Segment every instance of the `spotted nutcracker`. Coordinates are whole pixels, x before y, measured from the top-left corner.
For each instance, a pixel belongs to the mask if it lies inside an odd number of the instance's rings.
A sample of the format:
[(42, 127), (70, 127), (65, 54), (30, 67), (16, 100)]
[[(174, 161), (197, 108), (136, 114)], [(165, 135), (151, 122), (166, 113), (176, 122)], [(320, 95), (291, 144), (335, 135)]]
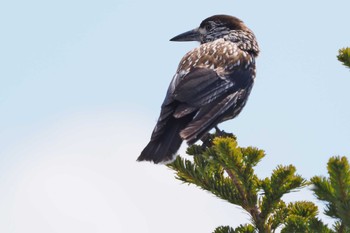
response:
[(221, 122), (234, 118), (240, 113), (246, 103), (255, 79), (255, 59), (259, 53), (259, 48), (254, 34), (241, 20), (235, 17), (226, 15), (215, 15), (202, 21), (199, 27), (174, 37), (169, 41), (200, 41), (200, 46), (188, 52), (182, 59), (168, 89), (165, 99), (161, 107), (161, 112), (150, 141), (138, 157), (137, 161), (151, 161), (155, 163), (171, 161), (184, 140), (190, 145), (200, 139), (209, 131)]

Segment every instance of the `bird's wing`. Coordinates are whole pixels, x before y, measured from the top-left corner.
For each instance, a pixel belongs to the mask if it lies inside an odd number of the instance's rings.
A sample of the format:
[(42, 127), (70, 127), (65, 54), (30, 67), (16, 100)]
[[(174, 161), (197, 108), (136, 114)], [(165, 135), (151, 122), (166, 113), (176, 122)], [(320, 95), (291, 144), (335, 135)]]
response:
[(173, 98), (179, 102), (186, 103), (191, 106), (196, 107), (200, 107), (214, 101), (230, 89), (235, 85), (235, 80), (225, 80), (218, 76), (217, 72), (215, 70), (206, 68), (195, 68), (190, 72), (183, 78), (181, 80), (175, 88), (173, 95)]
[(181, 79), (179, 80), (173, 92), (173, 98), (179, 103), (173, 115), (174, 117), (179, 118), (196, 111), (193, 119), (180, 134), (182, 138), (187, 140), (190, 144), (203, 136), (208, 131), (224, 119), (232, 118), (238, 114), (243, 107), (249, 94), (254, 78), (254, 64), (245, 65), (248, 63), (242, 61), (234, 68), (225, 73), (220, 73), (220, 70), (216, 69), (198, 67), (193, 69)]

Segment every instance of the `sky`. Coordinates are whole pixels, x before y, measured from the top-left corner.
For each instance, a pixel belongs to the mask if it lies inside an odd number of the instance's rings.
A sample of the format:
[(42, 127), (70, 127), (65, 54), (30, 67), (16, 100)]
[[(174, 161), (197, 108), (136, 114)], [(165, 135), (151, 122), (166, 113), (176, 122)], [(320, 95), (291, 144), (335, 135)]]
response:
[[(255, 170), (261, 179), (269, 175), (277, 165), (295, 165), (299, 174), (306, 178), (316, 175), (327, 175), (326, 164), (332, 155), (350, 156), (350, 110), (348, 106), (350, 81), (350, 72), (335, 59), (339, 48), (349, 46), (348, 13), (350, 2), (345, 0), (325, 1), (245, 1), (241, 0), (195, 1), (135, 1), (109, 0), (93, 1), (69, 0), (51, 1), (36, 0), (30, 1), (16, 0), (0, 2), (0, 207), (0, 232), (18, 233), (27, 232), (45, 233), (49, 232), (122, 233), (148, 232), (153, 233), (170, 232), (211, 232), (219, 225), (236, 226), (249, 221), (249, 216), (238, 207), (227, 203), (200, 189), (183, 184), (174, 178), (174, 173), (164, 166), (135, 161), (150, 137), (169, 83), (182, 56), (189, 50), (198, 45), (194, 42), (182, 43), (169, 42), (169, 38), (198, 26), (204, 18), (217, 14), (228, 14), (241, 18), (255, 33), (262, 51), (257, 60), (257, 78), (249, 100), (244, 110), (236, 119), (221, 124), (221, 128), (236, 135), (240, 146), (254, 146), (266, 151), (266, 156)], [(286, 196), (286, 200), (316, 200), (310, 191), (304, 190)], [(320, 214), (323, 221), (332, 222), (329, 218)], [(184, 155), (185, 144), (179, 153)]]

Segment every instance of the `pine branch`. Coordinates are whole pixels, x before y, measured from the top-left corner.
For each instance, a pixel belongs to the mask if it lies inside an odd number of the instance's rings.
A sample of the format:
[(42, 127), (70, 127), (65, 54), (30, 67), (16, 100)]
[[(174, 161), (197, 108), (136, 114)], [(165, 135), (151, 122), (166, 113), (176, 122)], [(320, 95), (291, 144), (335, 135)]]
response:
[(241, 225), (238, 227), (234, 229), (229, 226), (221, 226), (215, 229), (216, 230), (212, 233), (256, 233), (254, 226), (250, 225), (251, 224), (247, 224), (245, 225)]
[(270, 178), (266, 178), (261, 181), (261, 187), (264, 192), (264, 196), (262, 199), (261, 208), (262, 212), (261, 215), (266, 218), (278, 205), (283, 195), (292, 191), (298, 188), (301, 188), (307, 185), (307, 182), (299, 175), (295, 174), (296, 170), (294, 166), (291, 165), (287, 166), (283, 166), (279, 165), (273, 172)]
[(318, 176), (313, 177), (311, 180), (314, 186), (313, 189), (318, 199), (326, 202), (325, 214), (340, 220), (339, 225), (340, 232), (345, 232), (350, 229), (350, 166), (348, 161), (346, 157), (333, 157), (329, 159), (327, 167), (329, 178)]
[(302, 232), (309, 233), (336, 233), (330, 229), (320, 220), (316, 217), (318, 213), (318, 208), (314, 203), (306, 201), (297, 201), (297, 202), (289, 204), (287, 208), (288, 210), (288, 214), (284, 221), (285, 226), (281, 231), (281, 233), (298, 233)]
[(344, 65), (348, 67), (349, 69), (350, 67), (350, 49), (348, 46), (347, 48), (343, 48), (339, 50), (339, 54), (337, 56), (338, 60), (342, 62), (343, 64)]
[(219, 226), (221, 227), (217, 227), (214, 231), (213, 233), (236, 233), (235, 229), (231, 228), (233, 227), (227, 226)]
[(204, 158), (199, 156), (195, 157), (195, 161), (194, 163), (189, 160), (182, 158), (178, 156), (176, 160), (172, 163), (167, 166), (171, 168), (176, 171), (176, 178), (186, 183), (194, 184), (205, 190), (211, 192), (218, 197), (227, 201), (233, 204), (240, 205), (242, 204), (240, 197), (232, 182), (232, 180), (224, 176), (222, 169), (213, 169)]
[[(193, 145), (188, 148), (187, 153), (193, 156), (193, 161), (179, 157), (172, 163), (167, 165), (176, 172), (176, 178), (186, 183), (194, 184), (233, 204), (241, 206), (251, 217), (251, 221), (252, 225), (245, 225), (235, 229), (228, 227), (220, 227), (215, 230), (215, 233), (228, 232), (251, 232), (268, 233), (273, 232), (280, 226), (285, 224), (285, 220), (290, 213), (287, 207), (281, 199), (283, 195), (306, 185), (306, 181), (301, 176), (297, 175), (295, 167), (291, 165), (287, 166), (278, 166), (273, 172), (270, 178), (260, 180), (254, 172), (254, 168), (265, 155), (264, 151), (251, 147), (243, 148), (238, 146), (235, 137), (228, 134), (224, 137), (215, 137), (215, 135), (209, 134), (204, 141), (202, 145)], [(295, 215), (296, 219), (300, 215)]]

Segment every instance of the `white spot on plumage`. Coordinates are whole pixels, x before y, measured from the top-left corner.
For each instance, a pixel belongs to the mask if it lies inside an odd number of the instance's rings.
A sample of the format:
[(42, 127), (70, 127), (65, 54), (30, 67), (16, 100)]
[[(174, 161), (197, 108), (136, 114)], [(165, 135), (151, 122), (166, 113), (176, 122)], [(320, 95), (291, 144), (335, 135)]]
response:
[(189, 72), (185, 70), (180, 70), (176, 76), (176, 78), (177, 80), (180, 76), (180, 78), (187, 74)]
[(235, 48), (233, 54), (234, 57), (238, 56), (238, 52)]
[(217, 46), (214, 46), (213, 51), (213, 55), (217, 52), (216, 47)]

